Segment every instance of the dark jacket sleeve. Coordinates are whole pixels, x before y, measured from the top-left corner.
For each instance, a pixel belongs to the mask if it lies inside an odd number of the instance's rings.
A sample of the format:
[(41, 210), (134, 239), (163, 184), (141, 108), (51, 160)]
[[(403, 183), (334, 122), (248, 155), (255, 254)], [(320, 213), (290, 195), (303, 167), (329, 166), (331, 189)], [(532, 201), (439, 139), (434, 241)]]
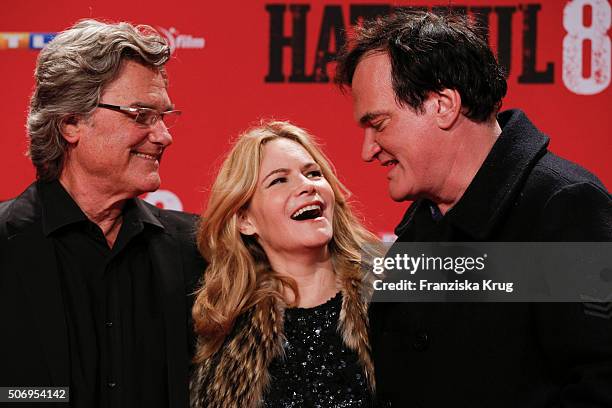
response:
[(196, 237), (199, 220), (198, 215), (170, 210), (163, 210), (161, 213), (164, 225), (172, 227), (173, 232), (179, 243), (184, 264), (185, 294), (187, 298), (186, 307), (186, 316), (188, 323), (188, 334), (187, 339), (190, 358), (194, 355), (195, 351), (196, 337), (193, 326), (192, 309), (195, 298), (195, 292), (200, 288), (207, 264), (198, 250), (196, 243)]
[[(535, 305), (534, 322), (542, 348), (552, 365), (553, 377), (561, 386), (560, 399), (552, 406), (565, 408), (573, 407), (596, 408), (612, 407), (612, 294), (602, 302), (597, 304), (579, 303), (540, 303)], [(560, 189), (548, 200), (541, 221), (542, 241), (587, 242), (610, 242), (612, 237), (612, 207), (609, 193), (600, 185), (585, 182), (568, 185)]]

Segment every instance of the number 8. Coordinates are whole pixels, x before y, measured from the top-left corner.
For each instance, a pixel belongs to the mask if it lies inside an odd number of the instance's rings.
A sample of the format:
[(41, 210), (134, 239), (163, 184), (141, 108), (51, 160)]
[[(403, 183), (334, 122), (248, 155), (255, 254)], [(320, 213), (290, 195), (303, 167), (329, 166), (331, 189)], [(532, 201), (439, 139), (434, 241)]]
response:
[[(607, 88), (610, 83), (611, 63), (611, 41), (607, 33), (611, 23), (611, 8), (607, 0), (573, 0), (568, 3), (564, 10), (563, 25), (567, 32), (563, 42), (563, 82), (568, 89), (576, 94), (591, 95), (601, 92)], [(589, 78), (584, 78), (582, 74), (582, 60), (584, 40), (591, 40), (591, 74)], [(584, 7), (588, 5), (592, 6), (592, 23), (590, 27), (584, 27), (583, 22)]]

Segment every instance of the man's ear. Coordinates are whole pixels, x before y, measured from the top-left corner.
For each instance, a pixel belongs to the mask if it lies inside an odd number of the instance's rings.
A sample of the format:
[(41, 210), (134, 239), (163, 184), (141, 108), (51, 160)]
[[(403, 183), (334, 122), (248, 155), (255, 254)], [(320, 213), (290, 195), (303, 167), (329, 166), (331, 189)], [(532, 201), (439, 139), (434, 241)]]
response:
[(71, 115), (62, 119), (60, 123), (60, 130), (62, 135), (66, 141), (72, 144), (76, 144), (81, 136), (82, 130), (85, 123), (84, 119), (76, 115)]
[(238, 219), (238, 225), (240, 233), (244, 235), (256, 235), (257, 231), (256, 227), (251, 220), (246, 210), (244, 210), (237, 215)]
[(444, 130), (450, 129), (454, 124), (458, 118), (461, 112), (461, 96), (457, 90), (445, 88), (441, 91), (434, 94), (436, 102), (436, 120), (439, 127)]

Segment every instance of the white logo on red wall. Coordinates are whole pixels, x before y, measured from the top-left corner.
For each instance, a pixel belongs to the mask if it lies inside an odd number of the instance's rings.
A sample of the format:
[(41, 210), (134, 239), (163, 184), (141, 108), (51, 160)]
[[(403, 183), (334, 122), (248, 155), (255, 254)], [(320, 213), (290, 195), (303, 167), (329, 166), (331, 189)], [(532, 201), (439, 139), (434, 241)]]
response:
[(202, 37), (195, 37), (191, 35), (184, 34), (180, 34), (173, 26), (167, 29), (160, 27), (157, 28), (161, 33), (167, 40), (172, 54), (177, 49), (203, 49), (205, 45), (205, 39)]
[(164, 209), (182, 211), (183, 207), (182, 203), (178, 196), (172, 192), (168, 190), (157, 190), (157, 191), (149, 193), (144, 197), (144, 200), (151, 204)]

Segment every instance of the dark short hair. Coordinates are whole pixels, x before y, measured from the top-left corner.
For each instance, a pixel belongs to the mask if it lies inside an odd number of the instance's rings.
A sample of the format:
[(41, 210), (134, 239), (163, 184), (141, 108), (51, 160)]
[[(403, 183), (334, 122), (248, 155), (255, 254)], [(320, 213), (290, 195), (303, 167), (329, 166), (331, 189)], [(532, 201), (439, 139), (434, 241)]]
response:
[(165, 76), (164, 65), (170, 57), (170, 49), (164, 38), (150, 26), (142, 25), (134, 26), (129, 23), (107, 23), (95, 20), (82, 20), (56, 36), (39, 54), (35, 73), (36, 87), (31, 97), (27, 123), (29, 146), (28, 153), (37, 172), (37, 179), (52, 180), (60, 177), (64, 165), (68, 144), (61, 134), (62, 122), (71, 116), (79, 116), (85, 119), (95, 109), (106, 86), (120, 75), (122, 64), (127, 60), (132, 60), (152, 69), (158, 70)]
[(476, 122), (484, 122), (499, 111), (502, 98), (506, 95), (507, 86), (504, 73), (477, 27), (464, 16), (447, 14), (436, 14), (431, 12), (398, 10), (390, 14), (374, 20), (367, 21), (361, 26), (356, 26), (353, 36), (338, 58), (335, 82), (343, 88), (350, 87), (356, 67), (364, 56), (378, 52), (387, 53), (391, 63), (392, 85), (398, 104), (407, 105), (418, 111), (422, 111), (423, 103), (431, 92), (438, 92), (444, 89), (453, 89), (458, 91), (461, 96), (465, 116)]

